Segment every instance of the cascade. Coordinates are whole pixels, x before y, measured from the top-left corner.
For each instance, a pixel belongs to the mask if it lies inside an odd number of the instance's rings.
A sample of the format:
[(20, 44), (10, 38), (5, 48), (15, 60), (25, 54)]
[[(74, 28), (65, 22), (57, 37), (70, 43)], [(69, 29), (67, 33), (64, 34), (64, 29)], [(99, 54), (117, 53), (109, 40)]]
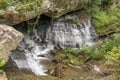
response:
[(38, 26), (34, 31), (35, 32), (30, 33), (29, 35), (25, 34), (23, 41), (19, 44), (18, 49), (19, 47), (19, 52), (16, 51), (15, 50), (11, 56), (11, 58), (20, 69), (27, 69), (31, 71), (37, 75), (41, 75), (46, 76), (47, 74), (46, 75), (47, 68), (46, 70), (45, 65), (42, 64), (43, 61), (47, 61), (50, 62), (51, 58), (50, 54), (49, 54), (51, 50), (63, 48), (72, 48), (79, 49), (83, 47), (85, 45), (92, 46), (97, 39), (97, 35), (94, 28), (91, 23), (91, 19), (89, 18), (85, 19), (81, 19), (80, 20), (79, 15), (75, 14), (69, 14), (64, 16), (63, 16), (56, 20), (51, 23), (49, 23), (45, 22)]

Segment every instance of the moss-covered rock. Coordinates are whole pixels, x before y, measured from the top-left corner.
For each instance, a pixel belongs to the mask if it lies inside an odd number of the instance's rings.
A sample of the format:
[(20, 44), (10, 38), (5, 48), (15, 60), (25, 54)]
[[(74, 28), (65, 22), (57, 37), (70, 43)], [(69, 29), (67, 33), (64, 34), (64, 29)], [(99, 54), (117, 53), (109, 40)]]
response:
[(2, 0), (2, 1), (0, 0), (0, 23), (2, 23), (10, 25), (14, 25), (19, 23), (33, 18), (41, 14), (44, 14), (53, 18), (57, 18), (64, 14), (65, 14), (72, 11), (78, 10), (84, 7), (90, 2), (92, 1), (90, 0), (33, 0), (35, 1), (31, 0)]

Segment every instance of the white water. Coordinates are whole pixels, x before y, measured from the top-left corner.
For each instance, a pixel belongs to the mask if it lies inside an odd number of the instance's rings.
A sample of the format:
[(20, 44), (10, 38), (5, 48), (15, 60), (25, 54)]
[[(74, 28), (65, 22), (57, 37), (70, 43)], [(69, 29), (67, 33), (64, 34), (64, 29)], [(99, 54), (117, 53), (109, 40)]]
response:
[[(50, 61), (50, 53), (49, 55), (50, 50), (62, 48), (77, 48), (77, 49), (82, 47), (82, 46), (86, 45), (90, 46), (94, 44), (95, 40), (97, 39), (97, 35), (94, 28), (91, 24), (91, 20), (88, 18), (89, 19), (80, 20), (78, 16), (74, 14), (70, 14), (62, 17), (52, 23), (52, 25), (48, 24), (43, 24), (36, 29), (31, 35), (25, 35), (24, 39), (23, 40), (19, 45), (19, 48), (24, 52), (21, 52), (25, 55), (25, 59), (21, 59), (16, 57), (20, 55), (11, 54), (13, 55), (11, 57), (18, 67), (18, 68), (22, 69), (26, 69), (30, 70), (37, 75), (42, 75), (44, 76), (48, 74), (44, 73), (48, 70), (43, 67), (46, 66), (41, 63), (41, 62), (45, 60)], [(77, 24), (68, 20), (75, 19), (78, 21)]]

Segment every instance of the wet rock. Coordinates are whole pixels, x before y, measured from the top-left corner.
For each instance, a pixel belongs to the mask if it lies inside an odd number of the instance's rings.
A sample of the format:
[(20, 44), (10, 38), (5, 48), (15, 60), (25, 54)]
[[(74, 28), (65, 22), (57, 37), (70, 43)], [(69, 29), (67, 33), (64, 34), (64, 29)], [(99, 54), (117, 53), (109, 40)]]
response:
[(19, 32), (12, 27), (5, 25), (1, 24), (0, 27), (0, 50), (1, 48), (0, 53), (0, 58), (2, 58), (6, 61), (8, 61), (9, 56), (12, 50), (15, 50), (17, 46), (22, 39), (23, 38), (23, 34)]

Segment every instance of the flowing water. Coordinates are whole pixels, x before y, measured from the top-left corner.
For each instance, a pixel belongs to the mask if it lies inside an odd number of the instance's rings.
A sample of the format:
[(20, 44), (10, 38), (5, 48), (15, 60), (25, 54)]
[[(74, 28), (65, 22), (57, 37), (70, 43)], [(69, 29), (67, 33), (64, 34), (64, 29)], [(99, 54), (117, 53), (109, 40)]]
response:
[(96, 40), (97, 39), (97, 35), (94, 28), (91, 23), (91, 19), (89, 18), (85, 19), (81, 19), (80, 20), (79, 15), (75, 14), (70, 14), (63, 16), (56, 20), (50, 23), (45, 22), (40, 25), (35, 31), (29, 34), (30, 35), (25, 34), (25, 36), (22, 42), (19, 44), (18, 49), (19, 49), (18, 52), (16, 50), (11, 56), (11, 58), (17, 66), (18, 68), (22, 69), (26, 69), (31, 71), (37, 75), (47, 76), (46, 75), (47, 69), (45, 65), (42, 63), (45, 61), (50, 62), (51, 58), (50, 54), (49, 54), (51, 50), (63, 48), (72, 48), (79, 49), (83, 47), (85, 45), (92, 46)]

